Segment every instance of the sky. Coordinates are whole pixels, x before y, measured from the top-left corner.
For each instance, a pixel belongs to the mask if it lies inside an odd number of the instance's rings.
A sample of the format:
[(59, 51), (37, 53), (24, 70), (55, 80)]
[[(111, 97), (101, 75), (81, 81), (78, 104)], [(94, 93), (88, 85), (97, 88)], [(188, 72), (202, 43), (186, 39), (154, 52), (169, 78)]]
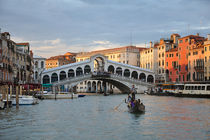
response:
[(210, 6), (210, 0), (129, 0), (0, 0), (0, 24), (1, 32), (10, 32), (12, 40), (18, 43), (21, 42), (29, 42), (34, 55), (38, 55), (47, 58), (52, 56), (65, 54), (67, 52), (80, 52), (97, 50), (121, 47), (130, 45), (134, 45), (138, 47), (142, 47), (149, 46), (149, 42), (159, 41), (162, 38), (169, 38), (171, 34), (176, 33), (180, 34), (182, 37), (191, 34), (201, 33), (199, 35), (206, 37), (210, 32), (210, 16), (209, 12)]

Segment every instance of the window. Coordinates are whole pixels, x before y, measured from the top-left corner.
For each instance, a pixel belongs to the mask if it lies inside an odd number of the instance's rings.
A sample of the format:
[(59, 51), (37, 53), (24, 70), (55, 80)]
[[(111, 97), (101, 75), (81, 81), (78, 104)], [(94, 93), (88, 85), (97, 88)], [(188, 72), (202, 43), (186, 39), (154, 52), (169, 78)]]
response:
[(210, 90), (210, 86), (207, 86), (207, 90)]
[(179, 43), (182, 43), (184, 41), (180, 40), (179, 39)]
[(205, 47), (205, 51), (207, 51), (207, 47)]
[(168, 66), (168, 61), (166, 64), (167, 68)]
[(185, 39), (185, 42), (188, 42), (188, 39)]

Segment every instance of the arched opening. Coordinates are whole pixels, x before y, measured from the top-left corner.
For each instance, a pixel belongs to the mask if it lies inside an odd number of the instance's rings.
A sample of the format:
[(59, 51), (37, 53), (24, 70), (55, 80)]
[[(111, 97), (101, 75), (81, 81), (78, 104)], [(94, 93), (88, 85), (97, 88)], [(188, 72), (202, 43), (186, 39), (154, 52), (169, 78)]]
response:
[(137, 79), (138, 79), (138, 73), (135, 71), (133, 71), (131, 75), (132, 78)]
[(102, 88), (101, 81), (98, 81), (97, 84), (97, 93), (102, 93)]
[(51, 82), (55, 82), (58, 81), (58, 77), (57, 73), (53, 73), (51, 76)]
[(146, 75), (143, 73), (142, 72), (139, 76), (139, 79), (144, 82), (146, 82)]
[(113, 73), (114, 73), (114, 66), (113, 65), (109, 65), (108, 70), (108, 72)]
[(81, 67), (78, 67), (76, 70), (76, 76), (79, 76), (83, 74), (83, 71)]
[(130, 77), (130, 70), (129, 69), (125, 69), (124, 72), (124, 76), (126, 77)]
[(44, 68), (44, 61), (41, 61), (41, 68)]
[(91, 71), (91, 69), (89, 65), (86, 65), (84, 68), (84, 74), (89, 74)]
[(43, 78), (43, 84), (49, 84), (50, 82), (50, 77), (48, 75), (44, 75)]
[(66, 72), (65, 71), (61, 71), (60, 74), (60, 80), (66, 79)]
[(104, 71), (104, 64), (105, 66), (104, 58), (100, 57), (96, 57), (94, 61), (94, 71), (100, 71), (100, 72)]
[(117, 74), (122, 76), (122, 68), (121, 67), (117, 67), (116, 71), (116, 75)]
[(38, 68), (38, 61), (35, 61), (35, 68)]
[(37, 81), (38, 77), (38, 72), (36, 70), (35, 74), (35, 78)]
[(148, 83), (153, 83), (154, 81), (154, 77), (152, 75), (148, 75), (147, 80)]
[(73, 69), (69, 69), (68, 72), (68, 77), (74, 77), (75, 75), (74, 70)]
[(92, 83), (92, 92), (94, 92), (95, 94), (96, 90), (96, 82), (94, 80)]
[(92, 82), (88, 81), (87, 86), (87, 92), (91, 92), (91, 83)]

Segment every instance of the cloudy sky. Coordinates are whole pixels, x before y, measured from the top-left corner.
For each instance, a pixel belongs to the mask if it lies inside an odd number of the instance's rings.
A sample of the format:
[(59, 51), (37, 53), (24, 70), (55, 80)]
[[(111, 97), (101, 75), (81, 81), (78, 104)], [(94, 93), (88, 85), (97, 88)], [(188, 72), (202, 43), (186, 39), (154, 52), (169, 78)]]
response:
[(12, 40), (19, 42), (28, 41), (35, 55), (39, 55), (47, 58), (51, 56), (62, 54), (68, 51), (73, 52), (77, 52), (97, 50), (108, 48), (113, 48), (132, 44), (144, 48), (145, 44), (149, 45), (149, 41), (157, 41), (161, 38), (165, 38), (170, 37), (170, 34), (177, 33), (183, 36), (190, 34), (195, 34), (199, 32), (201, 36), (205, 36), (210, 33), (210, 16), (209, 12), (210, 6), (210, 0), (129, 0), (0, 0), (0, 24), (1, 32), (10, 32)]

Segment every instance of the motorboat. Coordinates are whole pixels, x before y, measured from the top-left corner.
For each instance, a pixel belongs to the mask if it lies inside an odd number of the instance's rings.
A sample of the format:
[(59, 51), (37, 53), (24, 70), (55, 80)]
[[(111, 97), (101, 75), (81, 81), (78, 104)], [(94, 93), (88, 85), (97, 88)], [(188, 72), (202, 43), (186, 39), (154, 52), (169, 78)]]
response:
[(56, 94), (49, 93), (41, 95), (43, 99), (71, 99), (78, 98), (78, 94), (70, 93), (60, 93)]
[[(38, 104), (38, 99), (32, 96), (24, 95), (19, 95), (19, 105), (31, 105)], [(10, 99), (12, 100), (12, 105), (16, 105), (16, 96), (12, 96)]]

